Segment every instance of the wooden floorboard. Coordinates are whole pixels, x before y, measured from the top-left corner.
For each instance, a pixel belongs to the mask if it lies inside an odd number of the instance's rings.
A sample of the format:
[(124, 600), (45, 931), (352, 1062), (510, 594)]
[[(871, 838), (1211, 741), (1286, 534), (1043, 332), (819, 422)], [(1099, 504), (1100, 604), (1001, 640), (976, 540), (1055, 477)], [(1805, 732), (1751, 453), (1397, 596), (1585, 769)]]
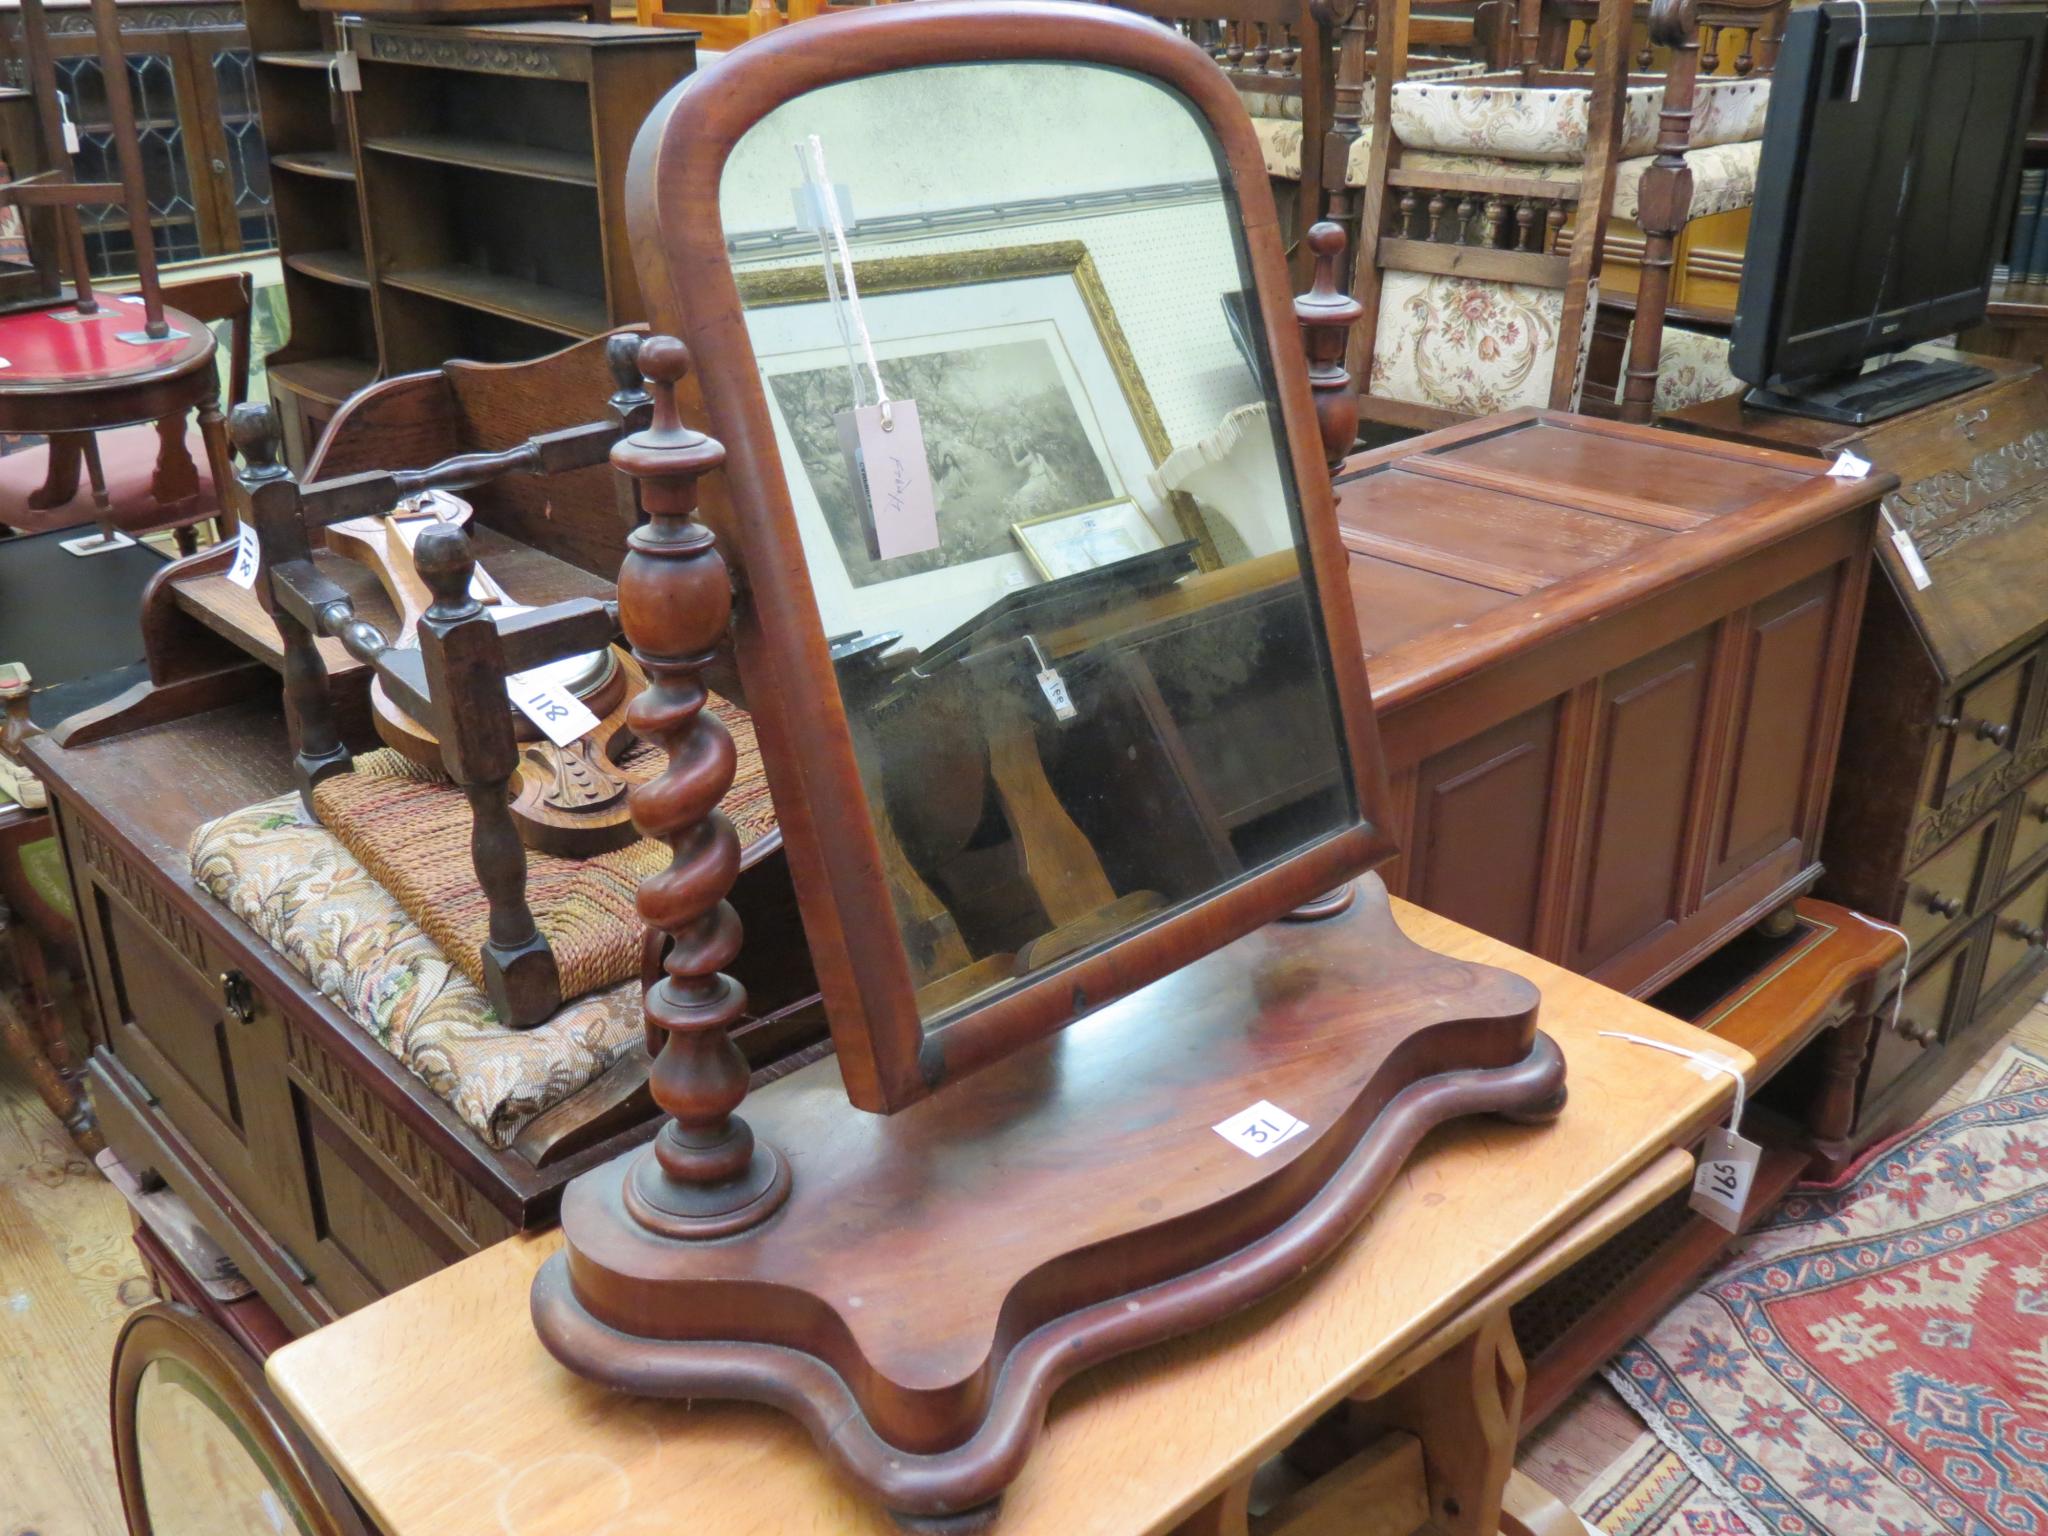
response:
[[(1524, 1441), (1517, 1456), (1520, 1469), (1552, 1494), (1569, 1503), (1594, 1482), (1601, 1472), (1622, 1456), (1646, 1428), (1642, 1421), (1605, 1381), (1597, 1377), (1580, 1388), (1569, 1401)], [(1930, 1113), (1942, 1114), (1964, 1103), (2010, 1044), (2032, 1050), (2048, 1061), (2048, 1000), (2042, 1001), (1988, 1046)]]
[(0, 1056), (0, 1536), (121, 1536), (125, 1529), (114, 1479), (106, 1409), (109, 1361), (115, 1336), (126, 1312), (150, 1300), (150, 1284), (129, 1239), (129, 1218), (122, 1198), (75, 1149), (12, 1062)]

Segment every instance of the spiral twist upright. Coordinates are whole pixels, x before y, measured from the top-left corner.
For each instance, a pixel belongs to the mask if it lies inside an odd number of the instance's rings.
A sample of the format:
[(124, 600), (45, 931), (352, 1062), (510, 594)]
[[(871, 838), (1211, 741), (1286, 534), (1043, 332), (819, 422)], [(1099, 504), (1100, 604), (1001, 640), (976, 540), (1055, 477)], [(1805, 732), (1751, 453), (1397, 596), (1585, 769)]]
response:
[(614, 445), (611, 462), (634, 483), (647, 521), (633, 532), (618, 584), (621, 627), (650, 684), (627, 709), (630, 729), (666, 752), (666, 768), (628, 797), (635, 827), (673, 850), (669, 866), (643, 882), (636, 901), (643, 919), (671, 940), (661, 978), (648, 989), (645, 1005), (653, 1098), (669, 1118), (626, 1182), (626, 1206), (645, 1228), (679, 1238), (712, 1238), (745, 1228), (773, 1213), (789, 1192), (788, 1164), (735, 1114), (748, 1089), (748, 1069), (728, 1030), (745, 1013), (745, 990), (723, 970), (740, 952), (742, 925), (725, 897), (740, 871), (738, 836), (717, 807), (735, 775), (736, 751), (725, 727), (704, 709), (709, 697), (702, 677), (727, 629), (731, 608), (730, 578), (711, 531), (697, 520), (697, 478), (724, 462), (722, 446), (681, 422), (674, 397), (689, 364), (685, 347), (671, 337), (650, 337), (639, 347), (639, 364), (655, 397), (651, 425)]

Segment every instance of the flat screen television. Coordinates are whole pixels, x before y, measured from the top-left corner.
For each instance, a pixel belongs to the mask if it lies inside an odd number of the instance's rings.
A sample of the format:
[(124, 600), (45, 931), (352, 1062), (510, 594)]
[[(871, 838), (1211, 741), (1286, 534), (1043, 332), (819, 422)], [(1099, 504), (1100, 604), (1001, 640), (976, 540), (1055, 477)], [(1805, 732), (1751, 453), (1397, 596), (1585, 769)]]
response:
[(1755, 406), (1861, 424), (1973, 387), (1989, 375), (1969, 363), (1904, 358), (1866, 372), (1867, 361), (1978, 323), (1985, 314), (1994, 264), (2006, 248), (2048, 12), (1991, 5), (1875, 2), (1861, 8), (1852, 1), (1795, 10), (1787, 21), (1769, 106), (1730, 361)]

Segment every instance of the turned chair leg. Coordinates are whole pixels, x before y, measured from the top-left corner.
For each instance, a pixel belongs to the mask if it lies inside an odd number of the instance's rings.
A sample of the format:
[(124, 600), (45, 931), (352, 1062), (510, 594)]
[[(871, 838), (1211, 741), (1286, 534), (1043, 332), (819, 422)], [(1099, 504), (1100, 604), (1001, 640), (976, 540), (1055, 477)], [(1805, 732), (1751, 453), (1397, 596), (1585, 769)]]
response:
[(82, 450), (100, 536), (103, 541), (111, 539), (114, 533), (112, 503), (107, 487), (96, 435), (84, 434), (82, 441)]

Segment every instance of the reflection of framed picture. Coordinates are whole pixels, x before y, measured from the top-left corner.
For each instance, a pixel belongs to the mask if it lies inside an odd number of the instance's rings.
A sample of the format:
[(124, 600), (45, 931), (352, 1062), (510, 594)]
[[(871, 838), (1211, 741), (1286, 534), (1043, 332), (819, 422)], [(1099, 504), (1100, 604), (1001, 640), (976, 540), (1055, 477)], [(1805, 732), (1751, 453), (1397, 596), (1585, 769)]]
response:
[[(1012, 529), (1048, 516), (1122, 502), (1139, 519), (1210, 545), (1189, 501), (1160, 502), (1148, 479), (1171, 445), (1083, 242), (874, 259), (856, 264), (862, 308), (890, 396), (916, 400), (933, 480), (940, 544), (933, 550), (886, 559), (872, 557), (834, 418), (855, 400), (848, 354), (817, 263), (740, 272), (739, 283), (814, 587), (828, 632), (899, 630), (913, 646), (945, 634), (1011, 590), (1043, 580)], [(1164, 547), (1157, 530), (1142, 548)]]
[(1152, 523), (1131, 499), (1124, 499), (1031, 519), (1014, 524), (1014, 535), (1040, 576), (1052, 581), (1163, 548), (1165, 543)]

